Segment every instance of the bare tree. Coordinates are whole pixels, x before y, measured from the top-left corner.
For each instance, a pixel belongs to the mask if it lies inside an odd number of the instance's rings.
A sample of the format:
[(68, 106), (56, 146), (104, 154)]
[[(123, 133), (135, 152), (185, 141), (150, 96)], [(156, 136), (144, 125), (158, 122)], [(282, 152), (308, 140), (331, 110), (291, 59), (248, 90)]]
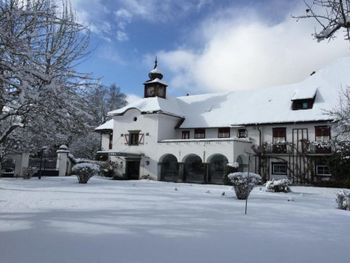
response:
[(337, 107), (332, 110), (327, 112), (335, 121), (334, 126), (336, 130), (336, 134), (334, 137), (335, 140), (340, 141), (349, 141), (350, 143), (350, 87), (346, 87), (348, 88), (343, 89), (339, 96), (339, 102), (337, 106)]
[(0, 0), (0, 149), (7, 149), (8, 145), (16, 142), (25, 141), (26, 135), (30, 137), (44, 135), (52, 139), (70, 131), (77, 132), (86, 127), (86, 119), (90, 117), (88, 113), (88, 104), (83, 94), (94, 82), (88, 75), (77, 72), (74, 67), (86, 54), (89, 41), (89, 33), (88, 29), (76, 22), (68, 0)]
[(344, 39), (350, 41), (350, 0), (313, 0), (312, 2), (308, 1), (304, 1), (306, 6), (306, 14), (304, 15), (294, 17), (297, 19), (311, 19), (316, 21), (321, 28), (314, 33), (314, 36), (318, 42), (327, 39), (331, 39), (335, 37), (335, 33), (343, 28), (345, 33)]

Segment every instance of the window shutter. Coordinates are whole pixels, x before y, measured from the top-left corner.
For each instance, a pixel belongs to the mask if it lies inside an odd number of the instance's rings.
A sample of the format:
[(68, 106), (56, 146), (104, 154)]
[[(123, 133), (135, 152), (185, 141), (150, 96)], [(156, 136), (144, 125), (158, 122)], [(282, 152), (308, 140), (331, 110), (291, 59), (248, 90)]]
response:
[(125, 145), (128, 145), (129, 143), (129, 134), (125, 134), (124, 136), (125, 140)]
[(139, 139), (139, 144), (144, 144), (144, 133), (140, 133), (139, 136), (140, 134)]

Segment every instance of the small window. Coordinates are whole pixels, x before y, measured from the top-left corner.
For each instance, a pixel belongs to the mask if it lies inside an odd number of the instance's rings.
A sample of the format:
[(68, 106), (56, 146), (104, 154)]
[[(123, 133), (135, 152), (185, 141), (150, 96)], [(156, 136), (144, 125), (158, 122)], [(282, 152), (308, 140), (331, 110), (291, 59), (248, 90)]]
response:
[(315, 140), (318, 141), (327, 142), (329, 141), (331, 137), (330, 128), (329, 126), (315, 126)]
[(282, 127), (284, 128), (273, 128), (273, 143), (282, 143), (286, 142), (286, 128)]
[(279, 162), (277, 163), (272, 163), (272, 174), (277, 175), (287, 175), (287, 163), (285, 162)]
[(204, 139), (205, 137), (205, 129), (195, 129), (194, 132), (194, 138), (197, 139)]
[(132, 131), (130, 132), (129, 133), (129, 145), (139, 145), (139, 133), (141, 132), (137, 131)]
[(229, 138), (230, 136), (230, 128), (219, 128), (218, 131), (218, 138)]
[(245, 129), (238, 129), (238, 138), (247, 138), (248, 137), (247, 130)]
[(318, 164), (320, 165), (316, 165), (316, 175), (321, 176), (330, 176), (331, 174), (328, 166), (323, 164)]
[(190, 131), (182, 131), (182, 139), (190, 139)]
[(109, 149), (112, 149), (113, 141), (113, 133), (110, 133), (109, 136)]

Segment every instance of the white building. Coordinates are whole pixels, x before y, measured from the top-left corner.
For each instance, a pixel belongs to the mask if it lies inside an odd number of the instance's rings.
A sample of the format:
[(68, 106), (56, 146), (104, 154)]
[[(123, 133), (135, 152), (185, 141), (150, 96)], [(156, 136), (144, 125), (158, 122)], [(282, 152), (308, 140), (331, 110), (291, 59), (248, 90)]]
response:
[(300, 83), (263, 89), (235, 91), (223, 93), (186, 96), (174, 98), (167, 96), (167, 86), (163, 81), (163, 76), (156, 66), (149, 74), (149, 80), (144, 83), (144, 98), (117, 110), (110, 112), (111, 120), (95, 129), (102, 134), (102, 145), (101, 154), (108, 154), (110, 160), (119, 164), (119, 173), (127, 179), (150, 178), (157, 180), (218, 183), (223, 183), (224, 176), (235, 167), (239, 170), (250, 170), (259, 173), (266, 179), (273, 177), (289, 177), (294, 183), (309, 183), (313, 181), (327, 178), (331, 175), (325, 160), (333, 153), (329, 143), (333, 131), (331, 125), (333, 120), (326, 112), (338, 106), (341, 90), (350, 84), (350, 58), (344, 58), (317, 72)]

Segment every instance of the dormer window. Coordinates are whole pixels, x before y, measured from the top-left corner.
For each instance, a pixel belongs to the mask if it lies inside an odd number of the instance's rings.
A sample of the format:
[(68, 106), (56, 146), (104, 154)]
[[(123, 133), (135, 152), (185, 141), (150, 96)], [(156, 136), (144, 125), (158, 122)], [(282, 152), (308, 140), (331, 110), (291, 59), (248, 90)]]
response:
[(295, 110), (301, 110), (312, 109), (314, 103), (314, 99), (304, 99), (302, 100), (293, 100), (292, 103), (292, 109)]
[(306, 88), (296, 90), (292, 98), (291, 97), (292, 105), (292, 110), (303, 110), (312, 109), (316, 96), (317, 92), (317, 88), (315, 87), (304, 87)]

